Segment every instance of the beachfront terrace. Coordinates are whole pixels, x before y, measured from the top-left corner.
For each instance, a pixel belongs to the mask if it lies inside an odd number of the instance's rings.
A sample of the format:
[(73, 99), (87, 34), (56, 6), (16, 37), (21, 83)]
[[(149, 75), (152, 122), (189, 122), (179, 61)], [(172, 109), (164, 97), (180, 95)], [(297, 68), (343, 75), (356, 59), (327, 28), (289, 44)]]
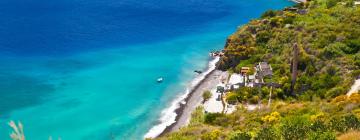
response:
[[(228, 94), (234, 94), (234, 90), (235, 91), (242, 88), (243, 87), (248, 90), (251, 91), (256, 88), (269, 87), (277, 87), (282, 86), (276, 83), (270, 82), (266, 82), (265, 83), (264, 78), (271, 78), (273, 75), (273, 71), (271, 65), (266, 62), (259, 62), (252, 66), (241, 67), (240, 71), (237, 71), (240, 73), (232, 73), (232, 74), (228, 76), (228, 80), (225, 84), (225, 90), (224, 97), (226, 97), (225, 106), (226, 107), (232, 107), (235, 105), (234, 102), (228, 102), (227, 100), (228, 96), (232, 96)], [(235, 100), (231, 100), (237, 102), (236, 100), (240, 100), (241, 99), (235, 99)], [(234, 105), (228, 105), (232, 103)]]
[(265, 77), (271, 77), (272, 75), (273, 74), (271, 65), (270, 65), (266, 62), (258, 62), (255, 67), (241, 67), (240, 72), (241, 73), (234, 73), (229, 76), (229, 80), (228, 81), (225, 85), (225, 91), (229, 91), (237, 89), (244, 86), (249, 87), (256, 87), (260, 86), (265, 85), (264, 78)]
[(238, 99), (235, 100), (235, 104), (228, 103), (227, 100), (228, 94), (233, 92), (242, 88), (246, 88), (250, 90), (252, 89), (264, 87), (273, 87), (274, 85), (279, 86), (274, 83), (268, 83), (264, 82), (263, 77), (267, 77), (271, 78), (273, 73), (271, 65), (266, 62), (259, 62), (253, 66), (241, 67), (239, 73), (234, 73), (222, 75), (221, 82), (217, 84), (214, 88), (210, 90), (212, 97), (204, 103), (205, 112), (218, 113), (230, 113), (235, 110), (236, 104)]

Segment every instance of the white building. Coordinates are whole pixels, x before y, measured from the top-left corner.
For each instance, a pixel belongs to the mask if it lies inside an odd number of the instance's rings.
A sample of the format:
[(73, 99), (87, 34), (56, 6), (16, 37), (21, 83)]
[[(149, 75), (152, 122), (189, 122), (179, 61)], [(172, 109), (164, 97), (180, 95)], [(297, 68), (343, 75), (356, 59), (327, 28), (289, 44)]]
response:
[(232, 74), (229, 79), (228, 83), (226, 87), (228, 89), (237, 89), (241, 86), (239, 85), (242, 85), (244, 84), (244, 76), (240, 74)]

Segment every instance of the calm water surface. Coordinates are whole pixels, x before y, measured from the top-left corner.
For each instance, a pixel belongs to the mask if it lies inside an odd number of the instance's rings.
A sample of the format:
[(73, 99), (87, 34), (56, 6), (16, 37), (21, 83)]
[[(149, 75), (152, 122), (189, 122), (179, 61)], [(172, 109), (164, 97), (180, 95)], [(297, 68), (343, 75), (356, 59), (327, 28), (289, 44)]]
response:
[[(32, 140), (46, 140), (50, 135), (54, 138), (60, 137), (64, 140), (80, 140), (84, 139), (105, 140), (113, 138), (120, 139), (142, 139), (145, 133), (158, 122), (161, 110), (169, 106), (172, 100), (182, 94), (189, 82), (196, 76), (193, 69), (206, 69), (209, 51), (223, 48), (226, 37), (236, 30), (238, 26), (245, 23), (251, 19), (259, 17), (266, 9), (280, 9), (293, 3), (283, 0), (132, 0), (0, 0), (0, 140), (9, 139), (10, 128), (5, 124), (10, 120), (18, 120), (23, 122), (27, 139)], [(157, 84), (156, 80), (160, 75), (166, 79), (162, 84)]]

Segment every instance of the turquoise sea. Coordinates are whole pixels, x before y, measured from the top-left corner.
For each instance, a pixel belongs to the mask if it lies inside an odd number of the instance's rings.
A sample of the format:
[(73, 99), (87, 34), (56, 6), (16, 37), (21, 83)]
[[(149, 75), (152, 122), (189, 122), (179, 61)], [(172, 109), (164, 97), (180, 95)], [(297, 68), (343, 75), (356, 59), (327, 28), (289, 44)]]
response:
[[(227, 36), (236, 30), (238, 26), (260, 16), (262, 12), (271, 9), (279, 9), (294, 4), (286, 0), (132, 0), (19, 0), (0, 0), (0, 140), (7, 140), (11, 131), (7, 124), (11, 120), (19, 121), (23, 123), (27, 140), (46, 140), (50, 136), (64, 140), (106, 140), (110, 139), (127, 140), (143, 139), (144, 136), (152, 127), (172, 120), (163, 116), (165, 111), (172, 112), (170, 107), (177, 98), (184, 94), (191, 81), (197, 76), (192, 70), (204, 70), (208, 67), (209, 51), (222, 49)], [(160, 84), (156, 83), (156, 79), (161, 76), (166, 80)]]

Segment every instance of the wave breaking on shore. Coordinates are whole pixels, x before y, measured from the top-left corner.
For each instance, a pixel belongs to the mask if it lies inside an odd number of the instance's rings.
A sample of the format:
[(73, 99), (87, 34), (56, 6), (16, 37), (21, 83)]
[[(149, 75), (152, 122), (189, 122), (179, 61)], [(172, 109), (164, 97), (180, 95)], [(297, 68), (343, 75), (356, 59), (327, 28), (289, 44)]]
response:
[(188, 86), (183, 94), (181, 94), (172, 101), (169, 107), (165, 108), (161, 113), (161, 116), (159, 120), (160, 123), (152, 127), (144, 136), (144, 138), (154, 138), (162, 134), (165, 129), (170, 126), (176, 122), (176, 118), (178, 115), (176, 112), (177, 109), (179, 109), (181, 104), (186, 104), (185, 100), (189, 95), (193, 89), (205, 79), (207, 75), (211, 73), (216, 68), (215, 64), (219, 61), (220, 57), (216, 57), (210, 61), (209, 62), (208, 67), (205, 72), (204, 72), (197, 76), (191, 81), (189, 86)]

